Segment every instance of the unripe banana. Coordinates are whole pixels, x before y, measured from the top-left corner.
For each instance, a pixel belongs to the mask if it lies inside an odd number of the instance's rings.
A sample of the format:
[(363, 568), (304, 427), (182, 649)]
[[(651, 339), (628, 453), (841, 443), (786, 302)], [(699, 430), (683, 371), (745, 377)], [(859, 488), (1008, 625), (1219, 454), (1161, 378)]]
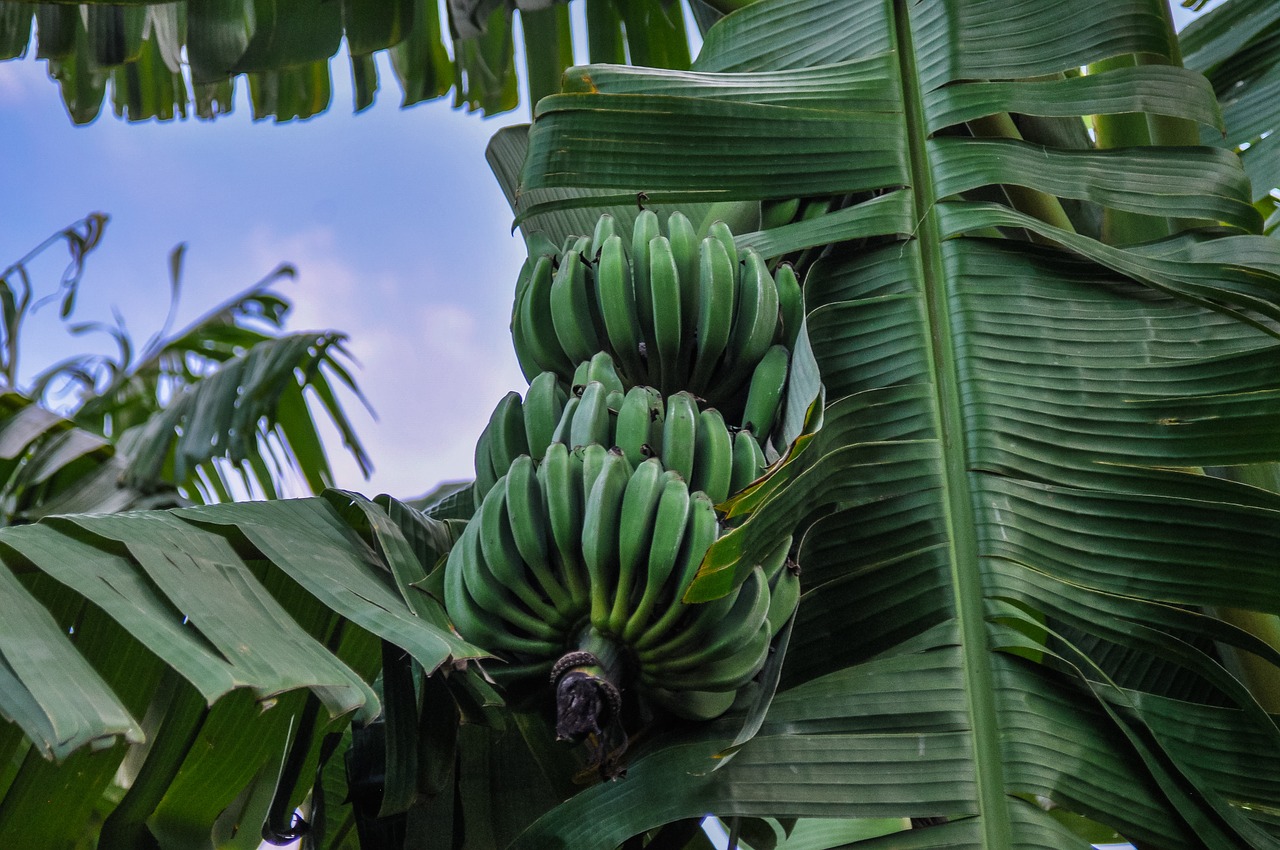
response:
[(733, 392), (749, 379), (751, 372), (773, 343), (777, 335), (779, 320), (777, 286), (764, 261), (756, 251), (747, 249), (744, 266), (739, 281), (738, 307), (726, 352), (726, 366), (722, 380), (713, 383), (709, 393), (717, 396)]
[(639, 318), (639, 308), (633, 283), (633, 271), (625, 255), (622, 240), (616, 236), (610, 236), (603, 244), (597, 269), (596, 290), (605, 330), (616, 359), (616, 366), (633, 386), (648, 382), (649, 376), (646, 357), (642, 352), (644, 338)]
[(741, 688), (757, 676), (767, 660), (771, 647), (771, 636), (767, 622), (762, 624), (755, 634), (734, 654), (683, 672), (654, 675), (646, 667), (641, 667), (640, 681), (647, 685), (654, 685), (674, 690), (731, 691)]
[(588, 445), (575, 447), (573, 453), (581, 459), (581, 486), (584, 497), (590, 493), (603, 468), (609, 451), (601, 444), (595, 443)]
[(539, 370), (566, 374), (572, 370), (572, 364), (555, 333), (551, 303), (551, 292), (554, 280), (554, 264), (551, 257), (541, 256), (535, 261), (523, 298), (517, 302), (516, 311), (522, 333), (521, 338), (528, 350), (526, 359), (536, 364)]
[(692, 481), (695, 461), (697, 422), (697, 405), (693, 396), (687, 392), (680, 392), (667, 397), (667, 407), (664, 425), (661, 456), (665, 466), (678, 472), (688, 481)]
[(542, 372), (533, 379), (522, 403), (523, 421), (528, 452), (533, 458), (541, 458), (551, 442), (567, 401), (567, 394), (554, 373)]
[(648, 350), (651, 376), (659, 374), (659, 389), (665, 393), (673, 392), (682, 388), (684, 375), (680, 371), (680, 359), (682, 340), (682, 327), (680, 278), (669, 240), (660, 236), (651, 240), (649, 247), (649, 282), (651, 299), (653, 335), (648, 338), (650, 343)]
[(476, 507), (499, 477), (505, 474), (510, 462), (517, 456), (528, 452), (520, 394), (512, 392), (505, 395), (495, 407), (477, 444), (474, 459), (476, 478), (473, 493)]
[(612, 215), (605, 213), (600, 216), (595, 227), (591, 243), (589, 259), (594, 260), (599, 259), (604, 244), (608, 239), (616, 235), (616, 221)]
[(584, 384), (593, 381), (601, 383), (608, 392), (624, 393), (626, 389), (616, 370), (613, 358), (607, 352), (601, 351), (591, 357), (586, 365)]
[(590, 298), (587, 280), (587, 262), (580, 252), (588, 247), (590, 241), (583, 237), (573, 249), (562, 256), (553, 280), (550, 292), (551, 317), (557, 338), (568, 357), (575, 363), (587, 361), (602, 348), (593, 317), (594, 299)]
[(690, 483), (692, 489), (704, 491), (717, 504), (726, 500), (729, 496), (733, 467), (733, 457), (732, 438), (721, 414), (714, 408), (709, 408), (698, 413), (696, 441), (694, 456), (693, 477)]
[(738, 274), (739, 255), (732, 231), (724, 221), (719, 220), (714, 222), (708, 227), (707, 236), (718, 240), (725, 249), (734, 270), (735, 280)]
[(750, 431), (740, 430), (733, 434), (733, 462), (730, 489), (732, 493), (740, 492), (764, 473), (767, 463), (761, 447)]
[(782, 322), (783, 340), (789, 349), (794, 350), (799, 330), (804, 318), (803, 296), (801, 287), (793, 267), (788, 263), (782, 263), (775, 271), (775, 283), (778, 291), (779, 307)]
[(653, 423), (650, 388), (635, 386), (627, 392), (616, 416), (614, 444), (621, 449), (633, 467), (637, 467), (648, 457), (653, 456), (651, 432)]
[(725, 595), (709, 602), (694, 604), (681, 603), (682, 614), (675, 627), (660, 639), (652, 639), (648, 633), (635, 643), (634, 650), (644, 666), (653, 666), (697, 646), (722, 628), (722, 622), (734, 608), (746, 582)]
[(601, 470), (588, 492), (582, 528), (582, 552), (591, 582), (591, 626), (606, 632), (619, 566), (618, 538), (622, 505), (629, 478), (627, 463), (621, 453), (607, 452)]
[(608, 447), (611, 443), (611, 415), (607, 405), (607, 390), (603, 384), (594, 381), (587, 383), (574, 413), (569, 433), (569, 445), (573, 447), (600, 444)]
[(780, 227), (790, 223), (796, 218), (800, 208), (801, 199), (796, 198), (761, 202), (761, 229), (765, 230)]
[[(691, 361), (696, 341), (698, 302), (699, 247), (700, 241), (693, 225), (685, 215), (678, 211), (673, 211), (668, 218), (667, 225), (668, 237), (678, 272), (682, 322), (682, 340), (681, 359), (686, 365), (680, 374), (688, 378), (688, 365)], [(683, 389), (692, 389), (685, 385)]]
[(683, 594), (692, 582), (707, 551), (719, 536), (719, 524), (714, 505), (705, 493), (696, 491), (691, 494), (685, 530), (677, 557), (672, 588), (675, 597), (655, 621), (645, 627), (632, 643), (636, 648), (652, 645), (664, 639), (689, 608), (682, 601)]
[(492, 448), (493, 438), (487, 426), (477, 441), (473, 459), (476, 477), (472, 487), (473, 505), (478, 509), (484, 496), (494, 484), (498, 477), (493, 461)]
[(551, 434), (551, 444), (560, 443), (572, 446), (571, 431), (581, 400), (577, 394), (570, 394), (564, 405), (559, 420)]
[(633, 227), (630, 257), (637, 315), (641, 331), (641, 339), (645, 346), (644, 357), (647, 361), (648, 380), (652, 383), (657, 383), (658, 373), (654, 353), (651, 349), (654, 335), (653, 320), (653, 305), (649, 281), (650, 277), (649, 248), (651, 240), (661, 235), (658, 218), (652, 211), (644, 210), (637, 217)]
[(545, 496), (545, 504), (554, 550), (553, 555), (568, 586), (578, 588), (574, 594), (575, 598), (585, 599), (589, 582), (581, 555), (581, 532), (584, 508), (582, 486), (583, 469), (580, 457), (571, 451), (561, 442), (555, 442), (550, 445), (538, 470), (539, 479)]
[(776, 574), (770, 586), (770, 602), (767, 619), (771, 634), (777, 634), (785, 624), (797, 607), (801, 592), (799, 574), (787, 566)]
[(742, 427), (752, 432), (760, 443), (764, 443), (772, 432), (781, 404), (788, 374), (789, 352), (784, 345), (775, 345), (769, 349), (756, 367), (750, 382), (743, 415)]
[(523, 406), (520, 394), (510, 391), (498, 404), (491, 419), (489, 427), (494, 429), (491, 452), (495, 471), (499, 476), (504, 474), (512, 461), (521, 454), (527, 454), (529, 450), (524, 423)]
[(469, 563), (478, 549), (475, 530), (468, 528), (450, 551), (445, 569), (445, 597), (446, 609), (455, 628), (463, 638), (487, 650), (510, 653), (521, 656), (545, 657), (560, 652), (561, 642), (554, 639), (532, 637), (515, 632), (510, 626), (482, 609), (471, 597), (466, 587), (465, 573), (475, 568)]
[(454, 548), (463, 547), (465, 557), (462, 563), (462, 578), (469, 596), (475, 603), (475, 609), (487, 612), (494, 620), (506, 623), (509, 631), (540, 640), (556, 642), (562, 637), (557, 627), (530, 613), (517, 603), (504, 585), (494, 574), (484, 555), (480, 537), (479, 526), (475, 523), (469, 523), (477, 529), (474, 534), (462, 536)]
[(647, 561), (655, 528), (656, 515), (663, 489), (664, 468), (658, 458), (650, 458), (639, 465), (627, 482), (621, 508), (618, 542), (618, 577), (611, 610), (608, 616), (608, 632), (615, 635), (621, 635), (634, 608), (635, 586)]
[[(471, 524), (478, 526), (480, 543), (483, 560), (499, 587), (519, 600), (540, 621), (561, 628), (569, 624), (557, 609), (557, 601), (568, 607), (567, 593), (548, 602), (543, 591), (529, 583), (529, 574), (513, 533), (506, 508), (507, 478), (504, 474), (485, 497), (479, 511)], [(518, 611), (519, 605), (513, 605), (511, 611), (502, 611), (502, 617), (510, 616)], [(473, 590), (473, 596), (483, 603), (480, 594)]]
[[(761, 568), (756, 566), (733, 597), (731, 606), (721, 606), (721, 613), (702, 630), (691, 629), (641, 655), (641, 660), (655, 678), (676, 673), (682, 673), (734, 654), (751, 639), (766, 621), (770, 606), (770, 593), (768, 583)], [(709, 607), (724, 601), (718, 600), (712, 603), (704, 603)]]
[(691, 391), (702, 393), (711, 382), (720, 367), (731, 332), (737, 297), (737, 268), (721, 241), (709, 236), (700, 244), (697, 311), (696, 350), (689, 382)]
[(712, 720), (724, 714), (733, 704), (737, 696), (736, 691), (713, 692), (709, 691), (671, 691), (664, 688), (648, 688), (645, 692), (650, 701), (683, 719), (697, 721)]
[(689, 518), (690, 492), (686, 482), (674, 470), (666, 470), (662, 476), (660, 493), (650, 539), (644, 581), (639, 600), (634, 606), (622, 631), (623, 640), (632, 644), (647, 627), (655, 607), (664, 602), (671, 605), (679, 605), (680, 590), (669, 583), (676, 567)]
[(560, 612), (571, 620), (586, 612), (587, 588), (576, 571), (561, 569), (551, 556), (552, 547), (548, 542), (550, 523), (533, 459), (527, 455), (522, 455), (511, 465), (506, 478), (506, 506), (507, 518), (516, 548), (544, 597), (550, 600)]

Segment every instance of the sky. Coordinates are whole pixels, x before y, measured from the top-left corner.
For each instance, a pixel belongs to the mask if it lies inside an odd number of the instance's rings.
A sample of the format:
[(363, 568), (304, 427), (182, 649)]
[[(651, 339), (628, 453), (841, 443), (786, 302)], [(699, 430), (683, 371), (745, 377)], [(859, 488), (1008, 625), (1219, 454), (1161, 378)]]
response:
[[(168, 301), (168, 253), (179, 241), (188, 243), (179, 325), (196, 317), (287, 261), (299, 269), (299, 278), (280, 287), (295, 303), (290, 329), (336, 329), (349, 334), (359, 383), (379, 416), (375, 423), (353, 400), (349, 410), (377, 468), (368, 482), (340, 450), (334, 450), (336, 484), (370, 494), (419, 495), (441, 480), (471, 477), (473, 446), (495, 403), (509, 390), (525, 388), (512, 351), (507, 325), (514, 284), (524, 253), (522, 240), (510, 234), (511, 214), (483, 157), (487, 140), (502, 126), (527, 120), (525, 109), (493, 118), (453, 111), (447, 99), (401, 110), (398, 86), (383, 60), (383, 88), (373, 108), (354, 116), (345, 61), (333, 61), (334, 96), (330, 111), (311, 120), (286, 124), (252, 123), (244, 87), (239, 86), (234, 114), (217, 120), (129, 124), (106, 113), (90, 126), (73, 127), (42, 60), (0, 62), (0, 173), (6, 190), (0, 198), (0, 266), (14, 261), (50, 234), (95, 210), (111, 215), (103, 243), (89, 258), (76, 318), (109, 321), (114, 304), (137, 340), (144, 340), (163, 323)], [(54, 309), (45, 309), (27, 333), (26, 373), (89, 347), (112, 349), (106, 336), (70, 338), (58, 328)], [(37, 286), (55, 287), (67, 255), (59, 247), (37, 266)]]

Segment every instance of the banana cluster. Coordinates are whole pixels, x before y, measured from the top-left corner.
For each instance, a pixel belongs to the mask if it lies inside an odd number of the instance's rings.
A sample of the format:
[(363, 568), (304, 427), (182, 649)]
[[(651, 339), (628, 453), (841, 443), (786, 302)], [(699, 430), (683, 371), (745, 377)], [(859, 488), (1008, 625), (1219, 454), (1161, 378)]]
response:
[(633, 463), (626, 451), (594, 442), (571, 448), (563, 442), (550, 442), (540, 462), (526, 454), (518, 455), (485, 495), (476, 514), (452, 550), (446, 566), (446, 606), (459, 632), (470, 641), (502, 654), (511, 662), (500, 673), (509, 676), (544, 675), (567, 653), (584, 646), (611, 648), (630, 682), (653, 703), (691, 720), (716, 717), (728, 708), (738, 690), (759, 672), (769, 653), (770, 641), (794, 610), (799, 596), (798, 577), (787, 561), (790, 539), (767, 555), (737, 590), (709, 604), (687, 605), (681, 600), (720, 529), (713, 498), (655, 455)]
[(688, 218), (673, 211), (662, 234), (657, 215), (646, 210), (638, 216), (629, 240), (622, 239), (611, 216), (602, 215), (593, 235), (569, 240), (559, 255), (531, 257), (518, 283), (511, 325), (516, 353), (528, 379), (549, 370), (568, 383), (577, 368), (601, 351), (610, 354), (625, 387), (653, 386), (665, 397), (683, 389), (722, 410), (739, 410), (743, 391), (761, 361), (774, 345), (792, 346), (802, 318), (801, 288), (791, 267), (784, 264), (772, 275), (761, 256), (749, 248), (740, 257), (731, 232), (722, 222), (714, 223), (700, 241)]
[[(764, 451), (752, 427), (731, 428), (716, 408), (701, 408), (692, 394), (682, 391), (664, 398), (654, 387), (637, 386), (625, 391), (608, 354), (599, 353), (575, 372), (572, 392), (564, 391), (554, 373), (542, 372), (533, 381), (524, 398), (512, 391), (499, 402), (478, 442), (475, 457), (476, 482), (473, 489), (477, 505), (520, 454), (541, 459), (553, 442), (572, 447), (596, 445), (619, 448), (634, 468), (651, 456), (660, 459), (665, 468), (678, 472), (691, 487), (707, 494), (717, 505), (761, 475), (766, 467)], [(751, 383), (746, 410), (760, 409), (760, 421), (771, 423), (776, 416), (786, 379), (787, 351), (779, 345), (762, 360)]]

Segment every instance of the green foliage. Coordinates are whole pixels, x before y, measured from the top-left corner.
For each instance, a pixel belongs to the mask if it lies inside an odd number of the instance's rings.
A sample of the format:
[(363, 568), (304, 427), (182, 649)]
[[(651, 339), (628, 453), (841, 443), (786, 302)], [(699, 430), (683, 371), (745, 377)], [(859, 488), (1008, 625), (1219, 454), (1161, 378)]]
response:
[[(1083, 0), (1064, 9), (1032, 0), (761, 0), (721, 19), (688, 72), (588, 66), (570, 71), (565, 92), (542, 100), (532, 129), (499, 133), (489, 154), (530, 246), (558, 245), (605, 209), (625, 225), (643, 204), (733, 217), (738, 247), (800, 264), (806, 314), (781, 425), (790, 448), (770, 476), (726, 506), (737, 526), (710, 550), (689, 599), (722, 597), (800, 521), (803, 597), (760, 689), (714, 723), (653, 725), (631, 742), (625, 778), (606, 783), (579, 771), (583, 754), (552, 742), (548, 699), (492, 688), (478, 652), (455, 637), (442, 610), (443, 558), (475, 500), (467, 489), (434, 501), (437, 520), (393, 500), (330, 491), (321, 499), (60, 519), (0, 530), (0, 592), (11, 615), (0, 628), (0, 710), (18, 722), (0, 729), (0, 834), (39, 847), (71, 846), (118, 804), (111, 776), (173, 777), (162, 798), (148, 779), (112, 827), (172, 847), (245, 844), (227, 824), (286, 823), (318, 768), (324, 847), (353, 847), (352, 831), (402, 818), (406, 846), (704, 848), (696, 820), (713, 812), (752, 847), (1081, 847), (1119, 835), (1146, 848), (1267, 848), (1277, 846), (1276, 616), (1280, 497), (1275, 491), (1280, 347), (1280, 248), (1261, 233), (1268, 209), (1230, 148), (1185, 143), (1199, 129), (1266, 149), (1266, 97), (1214, 105), (1232, 77), (1263, 92), (1274, 16), (1269, 4), (1235, 0), (1205, 18), (1180, 51), (1214, 81), (1182, 68), (1166, 5), (1156, 0)], [(386, 788), (366, 805), (338, 812), (337, 751), (320, 743), (356, 713), (353, 742), (382, 705)], [(123, 750), (169, 716), (178, 718), (153, 772), (140, 773)], [(178, 675), (215, 704), (193, 722), (178, 688), (152, 689)], [(800, 198), (790, 222), (760, 212)], [(617, 46), (599, 36), (591, 48), (617, 59)]]

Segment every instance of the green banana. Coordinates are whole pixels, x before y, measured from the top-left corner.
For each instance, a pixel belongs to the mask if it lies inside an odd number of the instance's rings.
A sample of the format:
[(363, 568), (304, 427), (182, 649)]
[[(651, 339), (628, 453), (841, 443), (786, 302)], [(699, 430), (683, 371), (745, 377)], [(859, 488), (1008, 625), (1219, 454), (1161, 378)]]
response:
[(778, 292), (779, 310), (781, 317), (783, 333), (783, 340), (789, 349), (794, 350), (799, 330), (804, 318), (803, 296), (802, 289), (793, 267), (788, 263), (783, 263), (777, 267), (774, 275), (775, 283)]
[(662, 452), (661, 456), (666, 467), (677, 471), (688, 481), (692, 482), (696, 455), (697, 404), (692, 394), (683, 391), (667, 397), (666, 414), (663, 427)]
[(691, 489), (703, 491), (717, 504), (726, 500), (729, 496), (733, 467), (733, 457), (732, 438), (721, 414), (714, 408), (709, 408), (698, 413), (693, 475), (690, 483)]
[[(682, 359), (687, 363), (692, 361), (692, 353), (696, 344), (699, 260), (699, 240), (695, 228), (686, 216), (678, 211), (673, 211), (668, 218), (667, 224), (668, 238), (678, 271), (681, 305), (682, 327)], [(681, 374), (687, 378), (687, 370)]]
[(529, 455), (535, 458), (541, 458), (551, 442), (567, 401), (567, 396), (556, 375), (551, 372), (542, 372), (533, 379), (523, 400), (522, 409), (526, 443)]
[(673, 392), (681, 388), (684, 376), (679, 373), (682, 337), (681, 296), (679, 274), (669, 240), (660, 236), (651, 240), (649, 247), (649, 283), (653, 333), (648, 339), (649, 371), (651, 378), (656, 372), (659, 376), (658, 388), (665, 393)]
[(608, 392), (625, 393), (626, 388), (617, 373), (613, 359), (607, 352), (601, 351), (593, 355), (586, 365), (584, 384), (593, 381), (603, 384)]
[(567, 398), (562, 410), (560, 417), (551, 434), (551, 443), (562, 443), (572, 446), (570, 434), (581, 400), (577, 394), (571, 394)]
[(535, 263), (523, 299), (517, 303), (517, 311), (520, 323), (522, 340), (528, 347), (527, 360), (537, 364), (540, 370), (567, 374), (574, 368), (555, 333), (551, 303), (551, 292), (554, 281), (554, 264), (551, 257), (541, 255)]
[(646, 361), (648, 382), (656, 383), (658, 373), (654, 353), (651, 349), (654, 335), (653, 320), (653, 304), (649, 285), (650, 275), (649, 252), (651, 240), (661, 235), (658, 217), (653, 211), (645, 210), (638, 215), (633, 227), (630, 258), (637, 316), (641, 332), (641, 340), (644, 345), (642, 356)]
[(646, 688), (645, 693), (650, 701), (684, 720), (703, 721), (715, 719), (729, 710), (737, 696), (736, 691), (671, 691), (664, 688)]
[(616, 221), (613, 216), (606, 213), (600, 216), (594, 229), (590, 250), (589, 258), (594, 260), (600, 257), (604, 243), (610, 238), (616, 235)]
[(625, 255), (622, 240), (616, 236), (611, 236), (603, 243), (596, 275), (596, 291), (606, 333), (612, 350), (616, 358), (616, 365), (632, 385), (648, 383), (647, 361), (642, 352), (644, 338), (639, 319), (639, 309), (633, 284), (632, 269)]
[(518, 393), (509, 392), (498, 404), (491, 419), (490, 428), (496, 426), (492, 436), (491, 447), (494, 470), (498, 475), (505, 474), (507, 468), (516, 457), (529, 451), (524, 423), (522, 399)]
[(643, 666), (651, 666), (711, 638), (721, 627), (721, 621), (727, 617), (741, 594), (745, 583), (724, 596), (706, 603), (692, 604), (677, 602), (672, 606), (680, 611), (675, 627), (660, 639), (656, 639), (646, 634), (632, 646)]
[(771, 634), (777, 634), (797, 607), (801, 592), (799, 575), (789, 567), (779, 571), (772, 581), (770, 587), (770, 601), (767, 619)]
[(539, 483), (542, 487), (551, 540), (554, 545), (552, 554), (567, 585), (576, 589), (572, 592), (575, 599), (584, 599), (589, 589), (589, 581), (581, 555), (581, 532), (584, 508), (582, 488), (583, 469), (580, 457), (561, 442), (552, 442), (538, 468)]
[[(714, 619), (700, 634), (696, 628), (689, 629), (665, 644), (656, 646), (640, 656), (641, 661), (655, 677), (688, 671), (733, 654), (749, 641), (767, 620), (770, 604), (770, 589), (761, 569), (758, 565), (739, 588), (728, 606), (720, 605), (722, 614)], [(727, 600), (730, 596), (705, 604), (709, 607)]]
[(476, 546), (476, 533), (469, 528), (451, 550), (445, 568), (445, 598), (446, 610), (456, 630), (466, 640), (488, 650), (539, 657), (557, 654), (562, 642), (551, 638), (540, 638), (517, 634), (504, 622), (485, 611), (474, 600), (466, 588), (465, 573), (475, 568), (467, 562), (472, 561)]
[(590, 361), (581, 361), (575, 368), (570, 383), (570, 391), (580, 394), (588, 380), (587, 374), (589, 369)]
[[(478, 524), (480, 544), (484, 562), (501, 589), (519, 599), (537, 619), (562, 629), (570, 625), (555, 606), (544, 598), (544, 594), (529, 583), (525, 562), (520, 552), (510, 525), (506, 506), (507, 478), (504, 474), (485, 497), (477, 516), (473, 518), (472, 524)], [(502, 610), (501, 615), (507, 618), (520, 609), (514, 604), (511, 611)], [(485, 602), (480, 593), (473, 592), (478, 601)], [(559, 600), (567, 604), (569, 598), (565, 594)]]
[(564, 615), (572, 620), (584, 613), (587, 589), (575, 571), (558, 569), (552, 558), (548, 541), (549, 519), (534, 461), (529, 455), (522, 455), (515, 460), (507, 473), (506, 488), (506, 518), (518, 553), (544, 595)]
[(593, 319), (586, 274), (587, 263), (576, 246), (572, 251), (562, 255), (550, 291), (551, 317), (556, 336), (561, 346), (572, 362), (577, 363), (589, 360), (601, 347)]
[(718, 691), (733, 691), (741, 688), (757, 676), (767, 660), (771, 647), (771, 636), (767, 622), (762, 624), (748, 642), (732, 655), (707, 663), (687, 671), (656, 674), (646, 667), (641, 667), (640, 680), (642, 684), (662, 687), (673, 690)]
[(680, 605), (677, 589), (669, 586), (669, 581), (676, 566), (689, 517), (690, 490), (678, 472), (667, 470), (662, 475), (662, 489), (658, 502), (650, 538), (645, 583), (641, 596), (631, 613), (622, 632), (623, 641), (631, 643), (643, 632), (655, 607), (664, 599), (671, 605)]
[(763, 474), (767, 465), (763, 451), (752, 433), (745, 430), (739, 430), (733, 434), (733, 453), (730, 492), (737, 493), (744, 489)]
[(738, 307), (726, 352), (726, 367), (722, 380), (713, 383), (712, 394), (732, 393), (750, 378), (751, 372), (773, 343), (777, 333), (779, 321), (777, 286), (760, 255), (752, 249), (747, 249), (744, 268), (739, 279)]
[(728, 224), (721, 220), (717, 220), (710, 225), (707, 231), (707, 236), (715, 239), (721, 243), (725, 249), (734, 270), (735, 280), (738, 275), (739, 255), (733, 234)]
[(521, 321), (522, 306), (526, 301), (529, 282), (536, 259), (531, 256), (523, 263), (518, 277), (509, 326), (517, 361), (526, 380), (532, 381), (534, 377), (542, 371), (541, 365), (533, 358), (529, 342), (525, 339)]
[(645, 627), (632, 643), (636, 649), (659, 643), (681, 619), (688, 607), (682, 602), (683, 594), (692, 582), (707, 551), (719, 535), (719, 524), (714, 505), (706, 494), (696, 491), (690, 495), (687, 523), (676, 560), (671, 602), (657, 619)]
[(654, 532), (654, 525), (664, 482), (664, 469), (658, 458), (650, 458), (637, 466), (627, 482), (621, 506), (618, 538), (618, 578), (613, 599), (613, 605), (608, 617), (608, 632), (615, 635), (622, 635), (628, 618), (633, 609), (633, 598), (636, 581), (646, 563)]
[(486, 428), (477, 441), (473, 459), (475, 472), (475, 480), (472, 487), (472, 494), (474, 506), (478, 509), (484, 496), (492, 487), (498, 477), (493, 465), (491, 447), (491, 436)]
[(492, 572), (484, 556), (477, 524), (476, 533), (462, 536), (454, 548), (461, 548), (465, 556), (461, 561), (461, 576), (469, 598), (474, 601), (473, 612), (485, 611), (494, 621), (506, 623), (508, 630), (539, 640), (556, 642), (562, 639), (561, 631), (556, 627), (529, 613), (518, 604)]
[(750, 381), (742, 421), (743, 429), (751, 431), (760, 443), (764, 444), (772, 431), (780, 409), (787, 378), (790, 354), (785, 345), (774, 345), (765, 354), (756, 367)]
[(761, 229), (765, 230), (780, 227), (790, 223), (796, 218), (800, 208), (801, 199), (796, 198), (782, 200), (766, 201), (761, 202)]
[(694, 392), (703, 393), (718, 371), (730, 337), (737, 298), (737, 268), (720, 240), (708, 236), (700, 245), (699, 264), (696, 337), (696, 349), (688, 388)]
[(618, 537), (622, 504), (630, 475), (625, 458), (621, 453), (606, 452), (601, 470), (587, 493), (582, 528), (581, 543), (583, 556), (591, 583), (590, 624), (598, 630), (606, 631), (610, 610), (611, 594), (619, 565)]
[(575, 455), (581, 458), (582, 465), (581, 472), (581, 486), (584, 497), (591, 492), (596, 480), (603, 469), (609, 451), (601, 443), (595, 443), (583, 446), (575, 446), (573, 451)]
[(657, 392), (651, 388), (636, 386), (627, 392), (618, 410), (615, 426), (614, 444), (622, 450), (633, 467), (637, 467), (647, 458), (655, 455), (653, 434), (654, 430), (653, 399)]
[(599, 444), (607, 447), (611, 445), (610, 427), (612, 418), (607, 405), (607, 390), (603, 384), (593, 381), (586, 384), (574, 413), (569, 432), (569, 445), (573, 447)]

